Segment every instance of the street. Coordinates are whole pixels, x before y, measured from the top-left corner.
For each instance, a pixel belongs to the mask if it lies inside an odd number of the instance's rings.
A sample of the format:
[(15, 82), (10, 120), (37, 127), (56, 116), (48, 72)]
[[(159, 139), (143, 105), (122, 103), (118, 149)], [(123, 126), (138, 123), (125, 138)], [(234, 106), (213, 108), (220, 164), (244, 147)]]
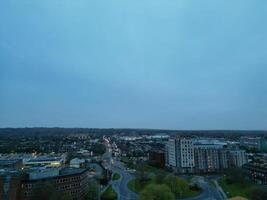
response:
[[(111, 184), (114, 190), (117, 192), (118, 196), (118, 200), (134, 200), (138, 198), (138, 194), (130, 190), (127, 186), (128, 182), (136, 177), (128, 172), (123, 163), (122, 163), (118, 160), (114, 159), (112, 156), (112, 151), (108, 143), (107, 145), (107, 150), (105, 154), (103, 154), (102, 158), (104, 161), (104, 167), (110, 170), (114, 173), (119, 173), (120, 175), (120, 179), (115, 181), (111, 181)], [(197, 183), (199, 184), (203, 191), (201, 194), (195, 197), (183, 199), (186, 200), (226, 200), (226, 199), (221, 193), (218, 187), (215, 185), (210, 184), (211, 180), (202, 176), (195, 176), (194, 178)]]
[(134, 175), (133, 175), (129, 173), (121, 162), (112, 158), (112, 153), (108, 145), (107, 148), (107, 152), (103, 155), (102, 159), (105, 160), (104, 164), (106, 168), (116, 173), (116, 172), (120, 174), (120, 179), (115, 181), (111, 181), (112, 186), (115, 191), (117, 192), (118, 196), (118, 200), (132, 200), (137, 199), (138, 195), (127, 188), (127, 183), (134, 178)]

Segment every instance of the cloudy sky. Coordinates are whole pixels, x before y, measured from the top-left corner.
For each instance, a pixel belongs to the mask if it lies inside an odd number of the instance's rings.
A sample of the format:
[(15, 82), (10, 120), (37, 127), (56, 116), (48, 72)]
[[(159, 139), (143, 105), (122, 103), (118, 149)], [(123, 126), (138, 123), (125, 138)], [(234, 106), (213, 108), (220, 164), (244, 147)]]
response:
[(208, 0), (201, 1), (179, 0), (40, 0), (2, 0), (0, 4), (0, 127), (30, 127), (34, 126), (89, 127), (159, 128), (174, 129), (267, 129), (267, 0), (224, 0), (220, 1)]

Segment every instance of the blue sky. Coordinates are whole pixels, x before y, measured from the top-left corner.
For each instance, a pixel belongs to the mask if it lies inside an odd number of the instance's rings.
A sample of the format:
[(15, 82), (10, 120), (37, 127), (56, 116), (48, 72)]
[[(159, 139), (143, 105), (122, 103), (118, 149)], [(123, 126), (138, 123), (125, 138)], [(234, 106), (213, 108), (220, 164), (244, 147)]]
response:
[(76, 0), (52, 0), (40, 1), (2, 0), (0, 4), (0, 127), (51, 126), (74, 127), (104, 127), (187, 129), (267, 129), (267, 1), (263, 0), (232, 0), (218, 1), (211, 0), (199, 1), (181, 0), (177, 1), (155, 0)]

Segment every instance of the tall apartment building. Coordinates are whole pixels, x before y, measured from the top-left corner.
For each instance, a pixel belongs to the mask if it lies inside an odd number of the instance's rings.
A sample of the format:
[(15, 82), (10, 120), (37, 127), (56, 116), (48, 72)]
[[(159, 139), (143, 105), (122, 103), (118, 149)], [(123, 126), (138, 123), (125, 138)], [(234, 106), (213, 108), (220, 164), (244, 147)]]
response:
[(223, 171), (228, 168), (229, 168), (229, 151), (226, 149), (221, 149), (219, 152), (219, 158), (220, 166), (220, 170)]
[(196, 148), (195, 151), (195, 166), (196, 172), (204, 172), (202, 173), (209, 172), (214, 172), (219, 170), (220, 169), (219, 158), (219, 153), (218, 149), (210, 149), (200, 148)]
[(177, 166), (177, 153), (176, 148), (177, 150), (176, 145), (176, 139), (169, 139), (166, 143), (165, 149), (165, 153), (166, 165), (167, 167), (176, 168)]
[(227, 168), (228, 168), (228, 151), (221, 146), (214, 144), (202, 144), (199, 143), (195, 144), (194, 152), (195, 158), (195, 171), (200, 173), (215, 172), (222, 171)]
[(215, 140), (195, 140), (187, 138), (178, 137), (169, 139), (165, 147), (165, 165), (173, 169), (178, 172), (191, 172), (204, 173), (221, 172), (225, 170), (230, 167), (242, 167), (247, 161), (246, 155), (245, 151), (241, 150), (231, 150), (226, 147), (226, 143)]
[(230, 153), (230, 165), (233, 167), (241, 167), (248, 162), (248, 161), (245, 150), (231, 150)]
[(193, 140), (189, 138), (181, 137), (176, 137), (178, 138), (173, 138), (169, 139), (166, 143), (165, 150), (166, 162), (166, 166), (172, 168), (178, 172), (193, 172), (194, 164), (194, 147)]

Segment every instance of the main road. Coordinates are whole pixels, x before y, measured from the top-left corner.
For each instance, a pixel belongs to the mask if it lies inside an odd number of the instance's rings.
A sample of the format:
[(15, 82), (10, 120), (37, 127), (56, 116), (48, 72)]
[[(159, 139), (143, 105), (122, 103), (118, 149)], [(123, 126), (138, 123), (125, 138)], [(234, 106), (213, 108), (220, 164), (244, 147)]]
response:
[(114, 173), (119, 173), (120, 175), (120, 179), (115, 181), (111, 181), (112, 186), (115, 191), (117, 192), (118, 196), (118, 200), (136, 200), (138, 197), (138, 195), (129, 189), (127, 185), (130, 180), (134, 179), (134, 175), (131, 174), (124, 166), (120, 161), (115, 159), (112, 157), (112, 153), (110, 148), (108, 144), (106, 153), (102, 156), (102, 160), (104, 160), (104, 164), (103, 162), (104, 167), (110, 170)]
[[(107, 145), (107, 149), (106, 153), (102, 156), (102, 160), (104, 161), (104, 167), (110, 170), (114, 173), (119, 173), (120, 175), (120, 179), (115, 181), (111, 181), (112, 186), (115, 191), (117, 192), (118, 196), (118, 200), (135, 200), (138, 198), (138, 194), (135, 193), (128, 188), (127, 185), (129, 181), (135, 178), (134, 175), (129, 172), (120, 161), (113, 158), (112, 156), (112, 152), (110, 147), (108, 143)], [(219, 189), (214, 185), (210, 185), (210, 179), (201, 176), (198, 176), (194, 177), (195, 181), (200, 185), (203, 191), (201, 194), (195, 197), (183, 199), (184, 200), (224, 200), (226, 199)]]
[(130, 180), (134, 179), (134, 176), (128, 172), (120, 161), (114, 160), (113, 162), (112, 168), (113, 172), (121, 174), (120, 175), (120, 179), (116, 181), (112, 181), (112, 184), (114, 189), (118, 194), (119, 198), (117, 199), (122, 200), (133, 200), (137, 199), (138, 195), (130, 190), (127, 185)]

